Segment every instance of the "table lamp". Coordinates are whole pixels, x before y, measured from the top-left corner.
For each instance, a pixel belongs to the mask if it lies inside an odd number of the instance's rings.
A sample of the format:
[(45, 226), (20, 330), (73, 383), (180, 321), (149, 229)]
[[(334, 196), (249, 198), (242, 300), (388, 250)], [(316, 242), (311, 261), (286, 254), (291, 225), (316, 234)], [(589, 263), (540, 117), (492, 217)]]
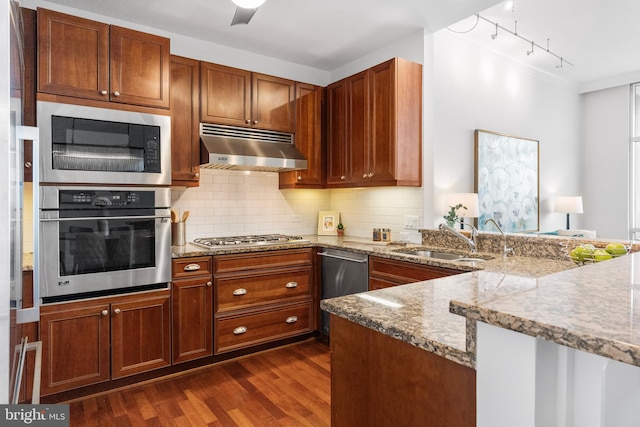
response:
[[(471, 218), (475, 218), (479, 217), (479, 210), (478, 193), (449, 193), (445, 197), (447, 208), (461, 204), (467, 209), (460, 208), (457, 212), (458, 216), (463, 219), (467, 217)], [(464, 228), (462, 223), (460, 228)]]
[(583, 214), (583, 204), (581, 196), (562, 196), (556, 198), (554, 212), (566, 213), (566, 229), (569, 230), (570, 228), (570, 213), (576, 213)]

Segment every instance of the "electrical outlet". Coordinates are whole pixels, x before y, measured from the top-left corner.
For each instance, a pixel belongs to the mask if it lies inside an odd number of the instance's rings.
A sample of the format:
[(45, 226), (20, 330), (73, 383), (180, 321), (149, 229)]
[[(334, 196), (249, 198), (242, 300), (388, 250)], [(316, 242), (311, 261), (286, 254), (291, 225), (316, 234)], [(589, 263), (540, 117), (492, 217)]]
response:
[(419, 216), (409, 215), (405, 215), (404, 218), (404, 228), (406, 229), (410, 229), (414, 230), (418, 229)]
[(301, 220), (299, 215), (291, 215), (291, 222), (300, 222)]

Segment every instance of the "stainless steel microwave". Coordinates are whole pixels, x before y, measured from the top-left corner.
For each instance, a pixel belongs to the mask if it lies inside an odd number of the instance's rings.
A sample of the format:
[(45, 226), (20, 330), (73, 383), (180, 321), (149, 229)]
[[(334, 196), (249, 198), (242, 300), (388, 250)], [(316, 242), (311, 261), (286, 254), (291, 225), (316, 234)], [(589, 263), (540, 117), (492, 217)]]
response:
[(171, 136), (169, 116), (58, 103), (39, 101), (37, 105), (38, 123), (40, 134), (39, 180), (43, 183), (88, 184), (167, 185), (171, 185)]

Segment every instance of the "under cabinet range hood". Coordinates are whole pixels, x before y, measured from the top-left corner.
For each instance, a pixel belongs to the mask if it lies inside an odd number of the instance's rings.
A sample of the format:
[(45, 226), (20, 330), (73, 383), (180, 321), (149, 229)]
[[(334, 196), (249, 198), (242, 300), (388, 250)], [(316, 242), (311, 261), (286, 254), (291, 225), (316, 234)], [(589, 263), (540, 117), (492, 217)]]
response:
[(201, 123), (200, 128), (201, 150), (201, 168), (262, 171), (273, 172), (307, 169), (307, 161), (294, 145), (294, 135), (289, 133)]

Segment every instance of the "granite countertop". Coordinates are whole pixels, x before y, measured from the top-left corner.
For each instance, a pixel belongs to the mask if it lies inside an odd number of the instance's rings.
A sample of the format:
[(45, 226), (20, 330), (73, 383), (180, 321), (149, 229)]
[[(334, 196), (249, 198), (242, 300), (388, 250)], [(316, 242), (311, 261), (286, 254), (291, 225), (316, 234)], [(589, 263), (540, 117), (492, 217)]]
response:
[(476, 280), (470, 280), (468, 284), (476, 289), (470, 294), (452, 297), (451, 312), (466, 316), (469, 321), (480, 321), (511, 330), (636, 366), (640, 366), (640, 285), (639, 280), (640, 252), (629, 255), (528, 281), (508, 279), (500, 283), (488, 277), (479, 276)]
[[(577, 267), (572, 261), (543, 258), (516, 256), (503, 257), (495, 254), (482, 253), (478, 255), (489, 259), (483, 262), (465, 263), (414, 256), (401, 252), (413, 248), (427, 248), (423, 245), (413, 244), (382, 244), (365, 239), (347, 237), (341, 238), (330, 236), (303, 236), (309, 241), (305, 243), (274, 245), (266, 247), (241, 247), (205, 248), (190, 244), (172, 248), (173, 257), (181, 257), (229, 254), (304, 247), (317, 247), (341, 249), (383, 257), (460, 270), (461, 274), (433, 280), (325, 300), (321, 301), (321, 308), (327, 311), (434, 353), (453, 361), (471, 367), (475, 367), (475, 321), (468, 321), (463, 317), (450, 312), (449, 305), (451, 300), (473, 299), (479, 287), (499, 288), (501, 283), (509, 283), (509, 290), (512, 286), (529, 287), (538, 277)], [(446, 251), (451, 249), (432, 246), (428, 248)]]
[(548, 259), (516, 256), (504, 257), (493, 254), (494, 258), (471, 266), (443, 260), (438, 261), (407, 255), (386, 254), (378, 248), (373, 253), (399, 259), (450, 268), (472, 270), (458, 275), (352, 295), (323, 300), (320, 307), (324, 310), (387, 335), (391, 336), (466, 366), (475, 367), (475, 321), (466, 319), (450, 311), (450, 301), (473, 299), (481, 288), (499, 289), (498, 293), (502, 292), (501, 288), (522, 290), (534, 286), (538, 277), (545, 275), (576, 268), (573, 262)]

